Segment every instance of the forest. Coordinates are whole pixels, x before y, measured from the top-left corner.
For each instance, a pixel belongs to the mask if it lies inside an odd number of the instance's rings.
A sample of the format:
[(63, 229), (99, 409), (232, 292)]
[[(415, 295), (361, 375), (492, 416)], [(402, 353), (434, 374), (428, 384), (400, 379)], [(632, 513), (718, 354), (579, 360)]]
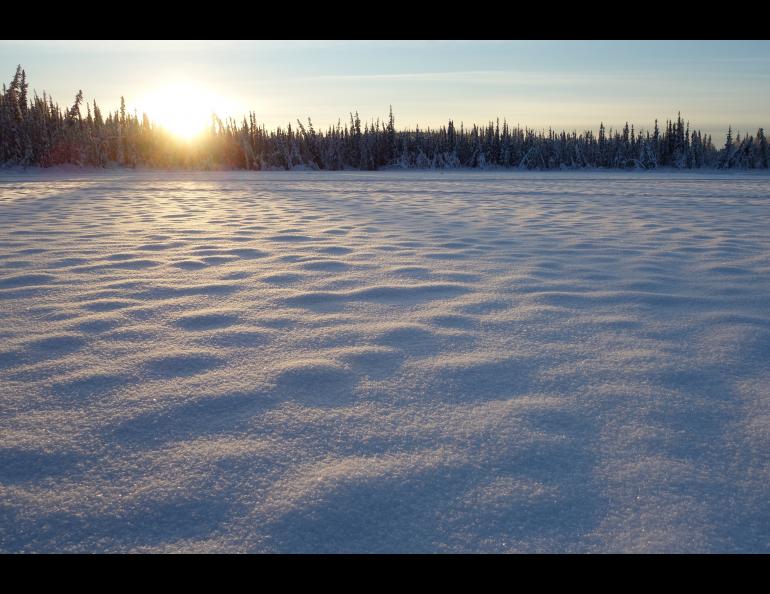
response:
[(598, 135), (592, 131), (536, 130), (497, 120), (486, 125), (456, 126), (452, 119), (444, 126), (396, 130), (392, 107), (386, 120), (361, 121), (357, 112), (324, 131), (315, 129), (310, 119), (268, 131), (252, 111), (239, 122), (230, 118), (223, 120), (214, 115), (206, 133), (196, 143), (182, 142), (144, 115), (128, 113), (123, 98), (117, 111), (104, 114), (96, 103), (85, 103), (80, 90), (69, 107), (61, 108), (47, 93), (29, 95), (26, 72), (19, 65), (9, 85), (4, 84), (0, 98), (0, 166), (51, 166), (65, 164), (101, 167), (137, 167), (183, 169), (251, 169), (375, 170), (389, 167), (429, 169), (472, 168), (576, 169), (590, 168), (653, 169), (664, 167), (680, 169), (768, 169), (769, 150), (763, 127), (754, 134), (734, 135), (730, 126), (723, 144), (716, 146), (710, 136), (693, 129), (680, 115), (660, 126), (656, 120), (651, 130), (636, 129), (626, 123), (620, 130), (599, 126)]

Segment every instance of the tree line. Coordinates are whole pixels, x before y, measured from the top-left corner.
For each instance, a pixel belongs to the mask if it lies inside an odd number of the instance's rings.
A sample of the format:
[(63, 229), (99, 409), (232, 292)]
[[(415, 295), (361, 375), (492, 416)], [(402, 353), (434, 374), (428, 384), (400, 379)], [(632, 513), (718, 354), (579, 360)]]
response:
[(104, 115), (96, 102), (84, 104), (82, 91), (78, 92), (71, 106), (63, 109), (46, 94), (29, 96), (26, 72), (19, 66), (9, 86), (4, 85), (0, 97), (0, 164), (47, 167), (62, 164), (103, 167), (114, 166), (197, 169), (292, 169), (297, 167), (326, 170), (375, 170), (385, 167), (422, 168), (497, 167), (539, 169), (586, 168), (654, 169), (665, 166), (680, 169), (717, 168), (768, 169), (769, 150), (763, 127), (754, 134), (734, 135), (729, 127), (723, 146), (716, 147), (710, 136), (693, 129), (679, 116), (644, 132), (626, 124), (620, 131), (600, 125), (598, 133), (536, 130), (495, 120), (485, 126), (457, 127), (451, 119), (445, 127), (396, 130), (392, 107), (386, 121), (361, 122), (357, 112), (347, 121), (317, 132), (310, 120), (268, 131), (252, 111), (240, 121), (213, 116), (210, 128), (196, 143), (182, 143), (146, 116), (128, 113), (122, 97), (119, 110)]

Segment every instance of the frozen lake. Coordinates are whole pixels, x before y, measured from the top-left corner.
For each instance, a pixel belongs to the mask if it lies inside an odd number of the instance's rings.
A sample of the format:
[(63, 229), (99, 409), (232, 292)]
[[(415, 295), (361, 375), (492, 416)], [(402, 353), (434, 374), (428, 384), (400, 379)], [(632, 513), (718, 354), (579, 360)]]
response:
[(482, 552), (770, 552), (770, 176), (749, 174), (576, 172), (175, 173), (68, 171), (0, 173), (0, 551)]

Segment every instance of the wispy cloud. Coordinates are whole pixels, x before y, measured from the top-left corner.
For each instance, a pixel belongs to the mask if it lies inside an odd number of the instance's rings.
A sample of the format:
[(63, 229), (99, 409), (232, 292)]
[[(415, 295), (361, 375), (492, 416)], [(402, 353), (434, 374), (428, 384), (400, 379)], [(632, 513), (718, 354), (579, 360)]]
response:
[(455, 71), (379, 73), (365, 74), (360, 73), (344, 74), (332, 74), (302, 77), (295, 79), (299, 81), (434, 81), (488, 82), (492, 83), (511, 82), (522, 84), (557, 85), (580, 83), (590, 84), (600, 82), (636, 81), (652, 79), (661, 75), (651, 72), (539, 72), (519, 70), (463, 70)]

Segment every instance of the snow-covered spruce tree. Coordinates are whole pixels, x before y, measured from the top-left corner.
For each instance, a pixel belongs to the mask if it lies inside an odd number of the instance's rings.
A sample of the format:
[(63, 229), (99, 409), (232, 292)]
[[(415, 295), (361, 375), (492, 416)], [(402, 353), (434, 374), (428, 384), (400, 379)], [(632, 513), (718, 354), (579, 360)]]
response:
[(735, 151), (731, 127), (729, 125), (724, 147), (718, 162), (720, 168), (731, 168)]
[(768, 149), (768, 145), (763, 128), (759, 128), (757, 132), (757, 139), (754, 157), (753, 159), (754, 167), (768, 169), (768, 160), (770, 156)]

